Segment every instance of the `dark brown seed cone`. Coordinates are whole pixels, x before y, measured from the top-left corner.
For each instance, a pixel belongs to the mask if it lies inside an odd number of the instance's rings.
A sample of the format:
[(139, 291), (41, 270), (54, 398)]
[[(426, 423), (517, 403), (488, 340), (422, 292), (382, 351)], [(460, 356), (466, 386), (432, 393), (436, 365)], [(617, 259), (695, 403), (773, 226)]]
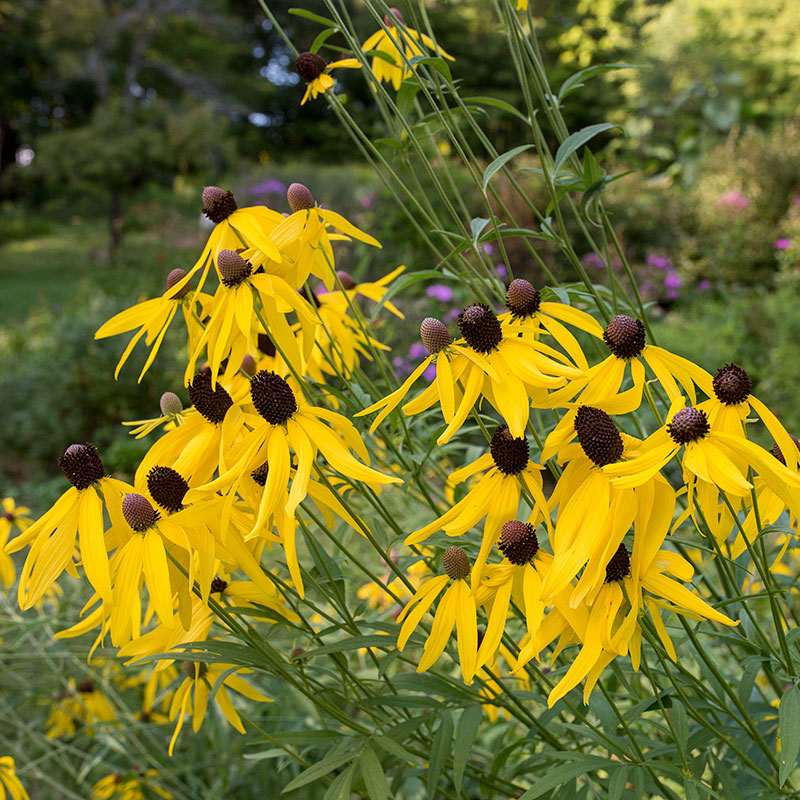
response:
[(293, 213), (298, 211), (311, 209), (316, 205), (312, 194), (308, 188), (304, 185), (299, 183), (293, 183), (288, 187), (287, 194), (287, 201), (290, 208)]
[(157, 522), (160, 517), (159, 512), (155, 510), (146, 497), (140, 494), (130, 493), (123, 498), (122, 507), (123, 516), (128, 524), (134, 531), (142, 532), (150, 528)]
[[(777, 442), (775, 442), (771, 450), (771, 452), (775, 458), (777, 458), (782, 464), (786, 464), (785, 458)], [(796, 447), (800, 450), (800, 441), (794, 435), (788, 434), (793, 441)]]
[(686, 444), (701, 439), (711, 430), (706, 414), (699, 409), (688, 407), (680, 410), (675, 414), (672, 420), (667, 426), (668, 433), (677, 444)]
[(176, 414), (183, 410), (183, 406), (181, 401), (177, 394), (167, 391), (162, 394), (159, 404), (162, 415), (166, 416)]
[(518, 474), (526, 468), (529, 458), (529, 446), (525, 437), (517, 438), (513, 437), (507, 426), (501, 425), (496, 428), (490, 443), (490, 451), (495, 464), (499, 470), (505, 474)]
[(94, 687), (92, 681), (87, 680), (80, 683), (77, 687), (77, 691), (80, 693), (86, 694), (90, 693), (94, 691)]
[(321, 308), (321, 304), (316, 294), (313, 290), (310, 290), (305, 286), (298, 290), (298, 293), (307, 301), (312, 304), (317, 308)]
[(220, 593), (224, 592), (228, 585), (228, 582), (220, 578), (215, 576), (212, 580), (210, 586), (210, 593)]
[(189, 488), (188, 482), (175, 470), (166, 466), (155, 466), (148, 473), (146, 478), (148, 490), (156, 503), (168, 512), (173, 513), (183, 509), (183, 499)]
[(221, 250), (217, 256), (217, 266), (222, 279), (223, 284), (229, 288), (233, 288), (241, 283), (252, 273), (252, 265), (241, 257), (237, 252), (230, 250)]
[(639, 355), (646, 344), (644, 324), (639, 320), (625, 315), (617, 315), (609, 323), (603, 334), (603, 339), (613, 354), (622, 359), (630, 359)]
[(526, 279), (514, 279), (510, 284), (507, 291), (506, 302), (506, 306), (514, 317), (526, 317), (531, 316), (539, 310), (541, 302), (541, 298), (539, 290), (534, 287)]
[(204, 677), (208, 671), (208, 666), (204, 662), (182, 661), (182, 670), (186, 676), (192, 679)]
[(203, 210), (207, 217), (217, 224), (223, 221), (233, 214), (239, 208), (232, 193), (215, 186), (209, 186), (204, 188), (202, 195)]
[(264, 333), (259, 333), (257, 338), (258, 348), (262, 353), (270, 357), (274, 357), (276, 353), (276, 349), (274, 344), (268, 334)]
[(258, 485), (264, 487), (268, 476), (269, 466), (267, 462), (265, 462), (251, 472), (251, 476)]
[(58, 462), (65, 476), (74, 487), (80, 490), (86, 489), (94, 483), (105, 476), (105, 471), (97, 450), (93, 444), (71, 444), (59, 459)]
[(533, 525), (512, 519), (503, 525), (498, 550), (513, 564), (519, 566), (526, 564), (535, 556), (539, 548), (538, 538)]
[(608, 583), (619, 581), (630, 575), (630, 566), (631, 568), (630, 556), (624, 543), (621, 543), (616, 552), (606, 566), (606, 577), (605, 582)]
[(582, 405), (577, 411), (574, 423), (574, 427), (580, 444), (586, 456), (595, 464), (599, 466), (604, 466), (618, 461), (622, 454), (624, 447), (622, 438), (610, 416), (600, 409)]
[(265, 420), (274, 425), (285, 423), (296, 411), (298, 407), (294, 393), (286, 381), (274, 372), (262, 370), (253, 377), (250, 390), (252, 401), (258, 412)]
[[(187, 273), (184, 269), (176, 268), (169, 273), (166, 279), (166, 288), (168, 292), (171, 289), (186, 277)], [(187, 282), (172, 299), (181, 299), (187, 295), (191, 288), (190, 282)]]
[(480, 353), (487, 354), (496, 348), (502, 339), (502, 328), (497, 317), (487, 304), (472, 304), (460, 313), (457, 320), (460, 331), (470, 347)]
[(749, 396), (752, 390), (752, 384), (747, 372), (734, 363), (725, 365), (717, 371), (713, 379), (713, 391), (719, 401), (727, 405), (735, 405), (745, 401)]
[(249, 376), (253, 377), (257, 371), (257, 367), (255, 359), (249, 354), (245, 354), (240, 369)]
[(457, 580), (466, 578), (470, 571), (470, 564), (469, 559), (466, 553), (461, 547), (455, 546), (451, 546), (445, 552), (443, 556), (442, 563), (444, 570), (451, 579)]
[(191, 403), (201, 415), (214, 425), (223, 421), (228, 410), (233, 404), (231, 397), (225, 389), (217, 382), (216, 389), (212, 389), (210, 372), (201, 371), (195, 375), (189, 387), (189, 395)]
[(445, 347), (452, 343), (452, 338), (445, 324), (438, 319), (429, 317), (423, 320), (420, 326), (420, 337), (423, 344), (431, 354), (437, 353)]
[(390, 7), (390, 13), (384, 16), (384, 24), (388, 27), (395, 27), (397, 23), (404, 24), (404, 19), (402, 13), (395, 7)]
[(298, 56), (295, 63), (296, 71), (305, 82), (310, 83), (319, 77), (323, 72), (328, 63), (318, 53), (304, 52)]
[(344, 290), (351, 290), (355, 288), (357, 284), (351, 275), (347, 272), (343, 270), (338, 270), (336, 274)]

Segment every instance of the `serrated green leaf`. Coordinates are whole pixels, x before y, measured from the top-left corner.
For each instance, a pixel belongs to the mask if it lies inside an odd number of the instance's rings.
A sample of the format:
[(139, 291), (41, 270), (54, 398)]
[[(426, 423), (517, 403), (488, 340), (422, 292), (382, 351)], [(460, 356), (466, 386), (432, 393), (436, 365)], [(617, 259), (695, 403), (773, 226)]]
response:
[(329, 27), (336, 27), (336, 23), (322, 16), (301, 8), (290, 8), (288, 13), (299, 16)]
[(516, 156), (525, 151), (534, 147), (533, 143), (516, 147), (500, 155), (489, 164), (484, 172), (482, 186), (484, 192), (488, 184), (492, 177), (512, 159)]
[(640, 68), (636, 65), (622, 64), (601, 64), (588, 67), (578, 71), (566, 79), (559, 90), (557, 98), (560, 101), (573, 91), (583, 86), (581, 81), (595, 75), (614, 70), (629, 68)]
[(594, 137), (603, 132), (616, 127), (610, 123), (601, 123), (588, 126), (570, 135), (559, 147), (554, 160), (553, 172), (557, 173), (561, 168), (569, 157)]
[(461, 792), (461, 788), (464, 773), (469, 756), (477, 734), (482, 717), (482, 707), (478, 704), (465, 708), (459, 717), (454, 746), (454, 782), (459, 795)]
[(793, 686), (781, 696), (779, 707), (779, 729), (780, 751), (778, 755), (779, 761), (779, 784), (783, 785), (796, 763), (798, 752), (800, 748), (800, 688)]
[(432, 798), (436, 796), (436, 789), (451, 749), (453, 732), (453, 722), (450, 712), (443, 712), (440, 716), (440, 723), (433, 738), (429, 767), (426, 774), (427, 782), (428, 796)]
[(359, 760), (359, 766), (366, 790), (370, 800), (386, 800), (389, 796), (389, 786), (387, 781), (380, 761), (375, 753), (369, 746), (365, 746), (361, 753)]
[(351, 752), (326, 757), (301, 773), (292, 780), (281, 792), (284, 794), (306, 785), (328, 774), (335, 769), (352, 760), (355, 755)]

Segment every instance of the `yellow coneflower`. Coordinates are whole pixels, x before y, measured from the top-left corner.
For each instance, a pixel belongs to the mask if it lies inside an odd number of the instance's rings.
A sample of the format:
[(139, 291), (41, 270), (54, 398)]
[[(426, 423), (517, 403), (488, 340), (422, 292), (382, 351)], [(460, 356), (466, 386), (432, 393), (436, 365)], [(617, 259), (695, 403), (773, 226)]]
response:
[(90, 735), (94, 732), (94, 726), (99, 723), (108, 723), (116, 720), (116, 713), (104, 693), (97, 688), (92, 680), (86, 680), (78, 683), (70, 677), (66, 692), (57, 694), (54, 699), (54, 706), (47, 721), (46, 738), (72, 737), (79, 729)]
[[(405, 63), (412, 58), (425, 54), (420, 45), (451, 61), (456, 60), (429, 37), (405, 25), (401, 12), (393, 6), (384, 18), (385, 29), (378, 30), (363, 43), (362, 50), (366, 52), (377, 51), (383, 55), (373, 57), (371, 66), (376, 79), (393, 84), (394, 90), (399, 90), (402, 81), (414, 73)], [(398, 29), (398, 23), (403, 27)]]
[(3, 793), (2, 800), (5, 800), (5, 792), (7, 791), (10, 796), (11, 800), (30, 800), (29, 796), (19, 779), (16, 775), (14, 759), (9, 756), (4, 756), (0, 758), (0, 789)]
[(145, 800), (156, 795), (167, 800), (174, 796), (157, 784), (159, 773), (153, 769), (146, 770), (134, 769), (133, 771), (113, 773), (96, 782), (92, 788), (92, 800)]
[(466, 579), (470, 572), (469, 560), (463, 548), (452, 546), (444, 552), (442, 564), (447, 574), (430, 579), (423, 584), (405, 607), (397, 621), (403, 623), (398, 639), (398, 649), (402, 652), (409, 638), (419, 624), (422, 618), (447, 584), (452, 581), (437, 607), (431, 631), (424, 645), (424, 653), (417, 668), (418, 672), (427, 671), (438, 659), (449, 641), (454, 625), (457, 629), (459, 660), (464, 681), (468, 684), (472, 684), (477, 666), (477, 650), (478, 644), (476, 606), (472, 591)]
[(295, 62), (296, 71), (307, 84), (306, 91), (300, 105), (305, 104), (309, 98), (315, 99), (334, 85), (335, 81), (329, 73), (331, 69), (342, 68), (360, 68), (361, 64), (356, 58), (347, 58), (328, 63), (318, 53), (304, 52), (299, 55)]
[(528, 9), (528, 0), (517, 0), (516, 9), (514, 10), (523, 10), (523, 11)]
[(10, 497), (2, 498), (2, 515), (0, 515), (0, 581), (6, 587), (10, 587), (16, 580), (16, 570), (13, 559), (4, 551), (13, 527), (16, 527), (22, 534), (33, 522), (26, 516), (29, 512), (28, 508), (21, 506), (16, 506), (14, 499)]
[(72, 444), (59, 459), (59, 465), (72, 486), (55, 503), (46, 513), (6, 546), (6, 552), (13, 553), (30, 543), (30, 549), (22, 569), (18, 589), (18, 603), (24, 611), (37, 603), (65, 569), (75, 572), (72, 560), (77, 538), (84, 570), (87, 578), (93, 587), (104, 600), (109, 601), (111, 597), (109, 562), (104, 537), (103, 510), (105, 506), (113, 526), (122, 522), (122, 496), (132, 488), (121, 481), (105, 476), (105, 469), (93, 444)]
[(247, 698), (257, 702), (273, 702), (264, 695), (231, 671), (236, 667), (241, 672), (248, 672), (237, 665), (217, 663), (209, 665), (202, 662), (185, 661), (182, 666), (186, 677), (176, 691), (169, 712), (170, 720), (177, 718), (176, 726), (168, 750), (169, 755), (173, 755), (173, 750), (187, 713), (192, 714), (192, 727), (195, 733), (199, 730), (205, 717), (208, 701), (212, 687), (216, 687), (215, 700), (228, 722), (239, 732), (244, 734), (245, 730), (240, 718), (233, 705), (228, 693), (229, 688)]

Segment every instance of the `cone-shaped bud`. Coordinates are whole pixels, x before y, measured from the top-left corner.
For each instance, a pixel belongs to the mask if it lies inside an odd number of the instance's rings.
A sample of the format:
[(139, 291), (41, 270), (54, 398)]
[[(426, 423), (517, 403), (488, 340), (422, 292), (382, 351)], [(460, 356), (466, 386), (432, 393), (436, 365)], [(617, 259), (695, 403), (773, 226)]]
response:
[[(777, 458), (782, 464), (786, 464), (785, 458), (777, 442), (775, 442), (771, 450), (771, 452), (775, 458)], [(800, 450), (800, 441), (793, 435), (789, 434), (796, 447)]]
[(217, 266), (223, 283), (227, 288), (232, 288), (240, 284), (251, 274), (252, 270), (251, 264), (243, 259), (237, 252), (230, 250), (221, 250), (217, 256)]
[(429, 317), (423, 320), (420, 327), (420, 336), (423, 344), (431, 354), (437, 353), (445, 347), (452, 343), (452, 338), (445, 324), (438, 319)]
[(287, 194), (287, 202), (292, 212), (310, 209), (315, 206), (315, 202), (313, 196), (310, 191), (305, 185), (298, 183), (293, 183), (288, 187)]
[(202, 662), (184, 661), (182, 663), (182, 670), (186, 676), (192, 679), (198, 679), (204, 677), (208, 671), (208, 667), (206, 663)]
[(496, 348), (502, 339), (502, 328), (497, 317), (487, 304), (474, 304), (469, 306), (459, 314), (457, 322), (461, 332), (470, 347), (480, 353), (487, 354)]
[(189, 387), (189, 394), (191, 403), (204, 418), (213, 424), (217, 424), (223, 421), (228, 410), (233, 404), (231, 397), (225, 389), (217, 382), (216, 389), (212, 389), (210, 372), (201, 371), (195, 375)]
[(395, 27), (397, 23), (404, 24), (404, 18), (401, 12), (395, 7), (390, 7), (390, 13), (384, 16), (384, 24), (388, 27)]
[(204, 188), (202, 195), (203, 210), (207, 217), (217, 224), (223, 221), (233, 214), (239, 208), (232, 193), (215, 186), (209, 186)]
[[(167, 276), (166, 281), (166, 290), (169, 291), (171, 289), (186, 277), (187, 273), (185, 270), (178, 268), (171, 270)], [(190, 282), (187, 282), (172, 299), (180, 299), (186, 296), (191, 288)]]
[(605, 582), (608, 583), (619, 581), (630, 575), (631, 567), (630, 557), (627, 549), (624, 543), (621, 543), (616, 552), (606, 566), (606, 577)]
[(59, 459), (58, 462), (65, 476), (74, 487), (80, 490), (86, 489), (94, 483), (105, 476), (105, 471), (97, 450), (93, 444), (71, 444)]
[(304, 52), (299, 55), (295, 63), (296, 71), (305, 82), (310, 83), (318, 78), (323, 72), (328, 63), (318, 53)]
[(645, 345), (645, 328), (641, 321), (625, 315), (617, 315), (609, 323), (603, 334), (603, 339), (613, 354), (622, 359), (630, 359), (640, 355)]
[(490, 443), (490, 451), (495, 464), (499, 470), (505, 474), (518, 474), (526, 468), (529, 458), (529, 446), (525, 437), (517, 438), (513, 437), (507, 426), (501, 425), (496, 428)]
[(503, 525), (498, 550), (513, 564), (519, 566), (526, 564), (535, 556), (539, 549), (539, 545), (534, 526), (530, 524), (515, 520), (510, 520)]
[(276, 353), (275, 345), (269, 335), (265, 333), (259, 333), (257, 338), (258, 348), (261, 352), (270, 357), (274, 357)]
[(677, 444), (686, 444), (703, 438), (711, 429), (705, 412), (696, 408), (688, 407), (680, 410), (675, 414), (672, 420), (667, 426), (668, 433)]
[(344, 290), (351, 290), (355, 288), (357, 284), (351, 275), (347, 272), (343, 270), (339, 270), (335, 273)]
[(258, 412), (266, 421), (274, 425), (285, 423), (296, 411), (298, 407), (294, 393), (286, 381), (276, 373), (262, 370), (253, 377), (250, 390), (252, 401)]
[(618, 461), (622, 454), (624, 447), (622, 438), (610, 416), (600, 409), (587, 406), (580, 406), (576, 414), (574, 425), (578, 440), (586, 456), (595, 464), (599, 466), (604, 466)]
[(508, 287), (506, 299), (506, 306), (514, 317), (526, 317), (531, 316), (539, 310), (541, 301), (540, 292), (531, 283), (524, 279), (519, 278), (513, 280)]
[(178, 395), (170, 391), (162, 393), (159, 403), (162, 415), (166, 416), (180, 413), (183, 409), (182, 403)]
[(155, 466), (148, 472), (146, 480), (148, 490), (156, 503), (168, 512), (173, 513), (183, 509), (183, 499), (189, 488), (188, 482), (175, 469), (165, 466)]
[(243, 372), (249, 376), (253, 377), (257, 371), (257, 367), (255, 359), (249, 354), (245, 354), (240, 367)]
[(122, 507), (123, 516), (128, 525), (135, 531), (142, 532), (150, 528), (157, 522), (160, 517), (159, 512), (155, 510), (146, 497), (140, 494), (134, 493), (129, 493), (123, 498)]
[(752, 384), (747, 372), (735, 364), (731, 363), (720, 368), (716, 373), (713, 379), (713, 391), (719, 401), (727, 405), (734, 405), (744, 402), (749, 396), (752, 390)]
[(228, 582), (220, 578), (215, 576), (212, 580), (210, 586), (210, 593), (221, 593), (225, 591), (228, 585)]
[(265, 486), (269, 471), (269, 467), (268, 462), (264, 462), (263, 464), (256, 468), (251, 472), (251, 476), (256, 483), (261, 487)]
[(461, 547), (456, 546), (452, 546), (447, 549), (443, 555), (442, 564), (445, 571), (450, 578), (454, 580), (458, 580), (466, 578), (470, 571), (470, 564), (469, 559), (466, 553)]

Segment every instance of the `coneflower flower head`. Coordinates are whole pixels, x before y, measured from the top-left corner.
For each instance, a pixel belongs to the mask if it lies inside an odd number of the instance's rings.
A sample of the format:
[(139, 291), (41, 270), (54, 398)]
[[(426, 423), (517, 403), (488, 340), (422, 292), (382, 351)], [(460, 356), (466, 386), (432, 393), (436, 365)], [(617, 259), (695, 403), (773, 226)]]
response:
[(610, 583), (621, 580), (631, 574), (631, 563), (628, 551), (624, 543), (620, 543), (619, 547), (606, 566), (606, 575), (605, 582)]
[[(187, 272), (180, 268), (175, 268), (167, 274), (166, 283), (166, 291), (170, 290), (187, 276)], [(191, 287), (188, 281), (173, 297), (172, 299), (181, 299), (190, 291)]]
[(499, 425), (495, 431), (490, 442), (490, 452), (496, 466), (503, 474), (516, 474), (521, 472), (526, 468), (529, 458), (529, 445), (524, 437), (514, 438), (506, 425)]
[(255, 483), (262, 487), (266, 486), (266, 483), (269, 471), (269, 466), (268, 462), (264, 462), (263, 464), (251, 471), (251, 476)]
[(205, 419), (213, 424), (218, 424), (223, 421), (228, 410), (233, 404), (232, 399), (226, 390), (218, 383), (214, 390), (209, 372), (200, 371), (195, 375), (189, 387), (189, 395), (191, 403), (195, 408)]
[(455, 546), (451, 546), (445, 552), (443, 556), (442, 563), (444, 569), (448, 576), (453, 580), (460, 580), (466, 578), (470, 571), (470, 564), (469, 559), (466, 553), (461, 547)]
[(202, 678), (208, 671), (208, 666), (205, 662), (183, 661), (182, 664), (182, 670), (186, 676), (193, 679), (198, 678)]
[(177, 414), (183, 410), (183, 405), (178, 395), (170, 391), (162, 393), (159, 403), (161, 412), (165, 416)]
[(506, 298), (506, 306), (514, 317), (526, 317), (531, 316), (539, 310), (541, 303), (541, 296), (539, 290), (526, 280), (518, 278), (513, 280), (508, 287)]
[(268, 334), (264, 333), (259, 333), (257, 339), (257, 345), (259, 350), (264, 354), (270, 357), (274, 357), (276, 354), (276, 349), (272, 340)]
[(459, 314), (457, 321), (460, 331), (470, 347), (480, 353), (487, 354), (496, 348), (502, 339), (502, 330), (501, 325), (497, 317), (487, 304), (471, 304)]
[(573, 421), (578, 440), (586, 456), (595, 464), (601, 467), (619, 460), (623, 452), (624, 447), (622, 438), (610, 416), (600, 409), (588, 406), (580, 406)]
[(287, 194), (287, 201), (290, 208), (293, 213), (303, 210), (314, 208), (316, 204), (312, 194), (306, 186), (300, 183), (293, 183), (288, 187)]
[(154, 509), (145, 496), (135, 493), (129, 493), (123, 498), (122, 505), (122, 512), (125, 520), (132, 529), (137, 532), (143, 532), (150, 528), (157, 522), (160, 517), (160, 513)]
[(256, 366), (256, 362), (254, 358), (249, 354), (245, 354), (242, 360), (240, 368), (242, 371), (252, 378), (255, 374), (257, 370)]
[(227, 288), (232, 288), (243, 282), (252, 272), (252, 267), (250, 263), (246, 261), (236, 252), (232, 250), (221, 250), (217, 256), (217, 266), (223, 283)]
[(155, 466), (148, 472), (146, 480), (148, 490), (156, 503), (162, 508), (169, 512), (173, 513), (183, 509), (183, 499), (189, 488), (188, 482), (173, 468), (165, 466)]
[(310, 83), (318, 78), (324, 72), (327, 63), (323, 57), (316, 53), (304, 52), (297, 57), (295, 64), (296, 71), (303, 80)]
[(452, 338), (445, 324), (438, 319), (429, 317), (423, 320), (420, 326), (420, 337), (423, 344), (431, 354), (437, 353), (445, 347), (452, 343)]
[(351, 290), (355, 288), (357, 284), (351, 275), (347, 272), (343, 270), (337, 270), (336, 275), (344, 290)]
[[(779, 446), (776, 441), (770, 451), (774, 457), (779, 460), (782, 464), (786, 465), (785, 458)], [(790, 438), (794, 443), (796, 447), (800, 450), (800, 441), (793, 434), (789, 434)]]
[(709, 433), (710, 427), (707, 416), (703, 411), (690, 407), (679, 410), (667, 426), (668, 433), (677, 444), (687, 444), (701, 439)]
[(203, 211), (208, 218), (217, 224), (223, 221), (233, 214), (239, 208), (232, 193), (215, 186), (208, 186), (203, 189), (202, 197)]
[(625, 315), (617, 315), (610, 321), (603, 334), (603, 339), (613, 354), (621, 359), (632, 359), (639, 355), (645, 347), (645, 328), (641, 321)]
[(498, 549), (511, 563), (517, 566), (522, 566), (534, 558), (539, 548), (538, 538), (533, 524), (512, 520), (505, 523), (502, 528)]
[(210, 593), (220, 593), (224, 592), (228, 585), (228, 582), (216, 576), (212, 580), (210, 584)]
[(746, 371), (734, 363), (723, 365), (715, 374), (712, 384), (714, 393), (718, 400), (727, 405), (734, 405), (744, 402), (749, 397), (752, 390), (752, 383)]
[(253, 377), (250, 390), (252, 402), (260, 415), (268, 422), (274, 425), (285, 423), (298, 409), (297, 403), (294, 393), (285, 380), (275, 373), (263, 370)]
[(396, 27), (397, 23), (404, 24), (404, 18), (401, 12), (395, 7), (390, 7), (389, 14), (384, 15), (384, 24), (388, 27)]
[(68, 447), (63, 455), (59, 458), (58, 462), (65, 476), (74, 487), (80, 490), (86, 489), (94, 483), (105, 476), (105, 471), (96, 448), (93, 444), (73, 444)]

